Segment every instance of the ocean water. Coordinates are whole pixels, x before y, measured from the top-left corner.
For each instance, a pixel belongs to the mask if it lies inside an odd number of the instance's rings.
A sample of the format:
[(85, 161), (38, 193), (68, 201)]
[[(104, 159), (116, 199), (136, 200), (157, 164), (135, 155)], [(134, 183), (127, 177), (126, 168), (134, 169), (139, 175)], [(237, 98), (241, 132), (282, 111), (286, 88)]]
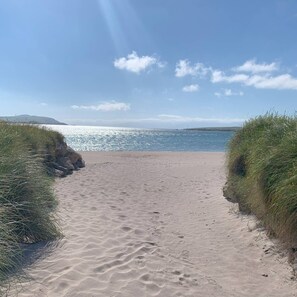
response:
[(187, 130), (145, 129), (123, 128), (84, 126), (75, 126), (69, 125), (65, 126), (55, 125), (44, 125), (49, 128), (61, 132), (65, 137), (68, 145), (78, 151), (193, 151), (224, 152), (229, 141), (235, 132), (228, 131), (203, 131)]

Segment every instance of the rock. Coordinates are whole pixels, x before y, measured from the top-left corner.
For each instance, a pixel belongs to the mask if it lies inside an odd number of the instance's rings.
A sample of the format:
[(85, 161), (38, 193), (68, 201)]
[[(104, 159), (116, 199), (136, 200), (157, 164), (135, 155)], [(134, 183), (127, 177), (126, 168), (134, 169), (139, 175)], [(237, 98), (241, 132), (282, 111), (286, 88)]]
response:
[(57, 159), (57, 163), (63, 167), (67, 168), (69, 171), (73, 171), (75, 168), (72, 162), (71, 161), (68, 157), (61, 157)]
[(258, 225), (256, 221), (254, 220), (250, 220), (249, 222), (248, 220), (247, 226), (249, 231), (251, 232), (257, 229), (258, 227)]
[(57, 144), (55, 154), (46, 160), (45, 161), (49, 174), (60, 177), (63, 177), (69, 174), (72, 174), (73, 171), (85, 167), (85, 163), (81, 155), (74, 150), (70, 147), (63, 141)]
[(79, 168), (84, 168), (85, 166), (85, 161), (81, 159), (80, 159), (78, 160), (77, 160), (76, 164), (78, 167)]
[(66, 143), (64, 142), (60, 142), (62, 143), (57, 144), (56, 151), (55, 156), (56, 154), (56, 158), (65, 156), (67, 152), (67, 147), (68, 147)]
[(67, 147), (67, 150), (65, 156), (69, 158), (72, 164), (78, 163), (77, 162), (78, 160), (82, 160), (82, 158), (80, 154), (74, 151), (71, 147)]
[(64, 172), (66, 174), (67, 174), (69, 170), (65, 167), (55, 162), (52, 162), (51, 165), (55, 170), (58, 170)]
[(54, 176), (57, 177), (62, 177), (60, 178), (65, 177), (66, 177), (66, 173), (60, 170), (56, 169), (54, 171)]
[(85, 167), (85, 163), (80, 154), (74, 151), (71, 147), (67, 147), (67, 152), (65, 156), (68, 157), (72, 164), (73, 164), (74, 168), (78, 169), (81, 168)]

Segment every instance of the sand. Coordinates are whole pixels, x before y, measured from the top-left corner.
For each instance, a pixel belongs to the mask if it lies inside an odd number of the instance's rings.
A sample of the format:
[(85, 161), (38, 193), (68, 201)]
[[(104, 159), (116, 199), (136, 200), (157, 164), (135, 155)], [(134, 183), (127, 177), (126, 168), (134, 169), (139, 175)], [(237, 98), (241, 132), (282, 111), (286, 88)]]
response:
[(125, 296), (203, 296), (230, 297), (253, 296), (274, 297), (297, 296), (297, 281), (292, 279), (292, 269), (288, 263), (286, 254), (277, 244), (266, 237), (265, 232), (257, 227), (257, 223), (253, 217), (240, 215), (235, 206), (222, 197), (222, 187), (225, 181), (224, 160), (224, 153), (133, 153), (90, 152), (82, 154), (88, 166), (66, 178), (57, 180), (55, 190), (60, 202), (58, 212), (65, 237), (53, 246), (44, 247), (40, 250), (42, 257), (27, 268), (26, 271), (31, 280), (23, 284), (19, 296), (58, 297)]

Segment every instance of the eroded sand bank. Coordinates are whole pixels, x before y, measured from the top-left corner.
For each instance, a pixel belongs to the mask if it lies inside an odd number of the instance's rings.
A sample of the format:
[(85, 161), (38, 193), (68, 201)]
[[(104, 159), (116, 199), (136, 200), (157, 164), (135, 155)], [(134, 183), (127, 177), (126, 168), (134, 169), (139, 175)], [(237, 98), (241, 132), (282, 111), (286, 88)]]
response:
[(218, 297), (265, 296), (297, 296), (296, 281), (291, 280), (292, 272), (285, 255), (281, 254), (264, 233), (255, 228), (252, 218), (238, 215), (231, 204), (223, 198), (221, 189), (224, 183), (224, 153), (116, 153), (82, 153), (88, 167), (64, 179), (56, 180), (56, 192), (60, 200), (59, 212), (65, 237), (50, 252), (45, 249), (43, 258), (35, 262), (27, 271), (33, 280), (22, 285), (22, 291), (18, 296), (70, 296), (105, 296), (160, 296), (164, 297), (179, 296), (214, 296)]

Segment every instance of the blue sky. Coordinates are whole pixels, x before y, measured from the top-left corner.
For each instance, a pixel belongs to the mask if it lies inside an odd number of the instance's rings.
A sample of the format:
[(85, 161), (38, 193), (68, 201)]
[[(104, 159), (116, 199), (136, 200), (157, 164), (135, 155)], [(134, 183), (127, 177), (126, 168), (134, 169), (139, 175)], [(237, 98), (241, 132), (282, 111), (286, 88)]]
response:
[(269, 111), (290, 114), (294, 114), (297, 106), (297, 1), (293, 0), (241, 0), (62, 0), (26, 0), (0, 0), (0, 115), (28, 114), (47, 116), (72, 124), (138, 127), (184, 128), (189, 127), (238, 125), (245, 120)]

